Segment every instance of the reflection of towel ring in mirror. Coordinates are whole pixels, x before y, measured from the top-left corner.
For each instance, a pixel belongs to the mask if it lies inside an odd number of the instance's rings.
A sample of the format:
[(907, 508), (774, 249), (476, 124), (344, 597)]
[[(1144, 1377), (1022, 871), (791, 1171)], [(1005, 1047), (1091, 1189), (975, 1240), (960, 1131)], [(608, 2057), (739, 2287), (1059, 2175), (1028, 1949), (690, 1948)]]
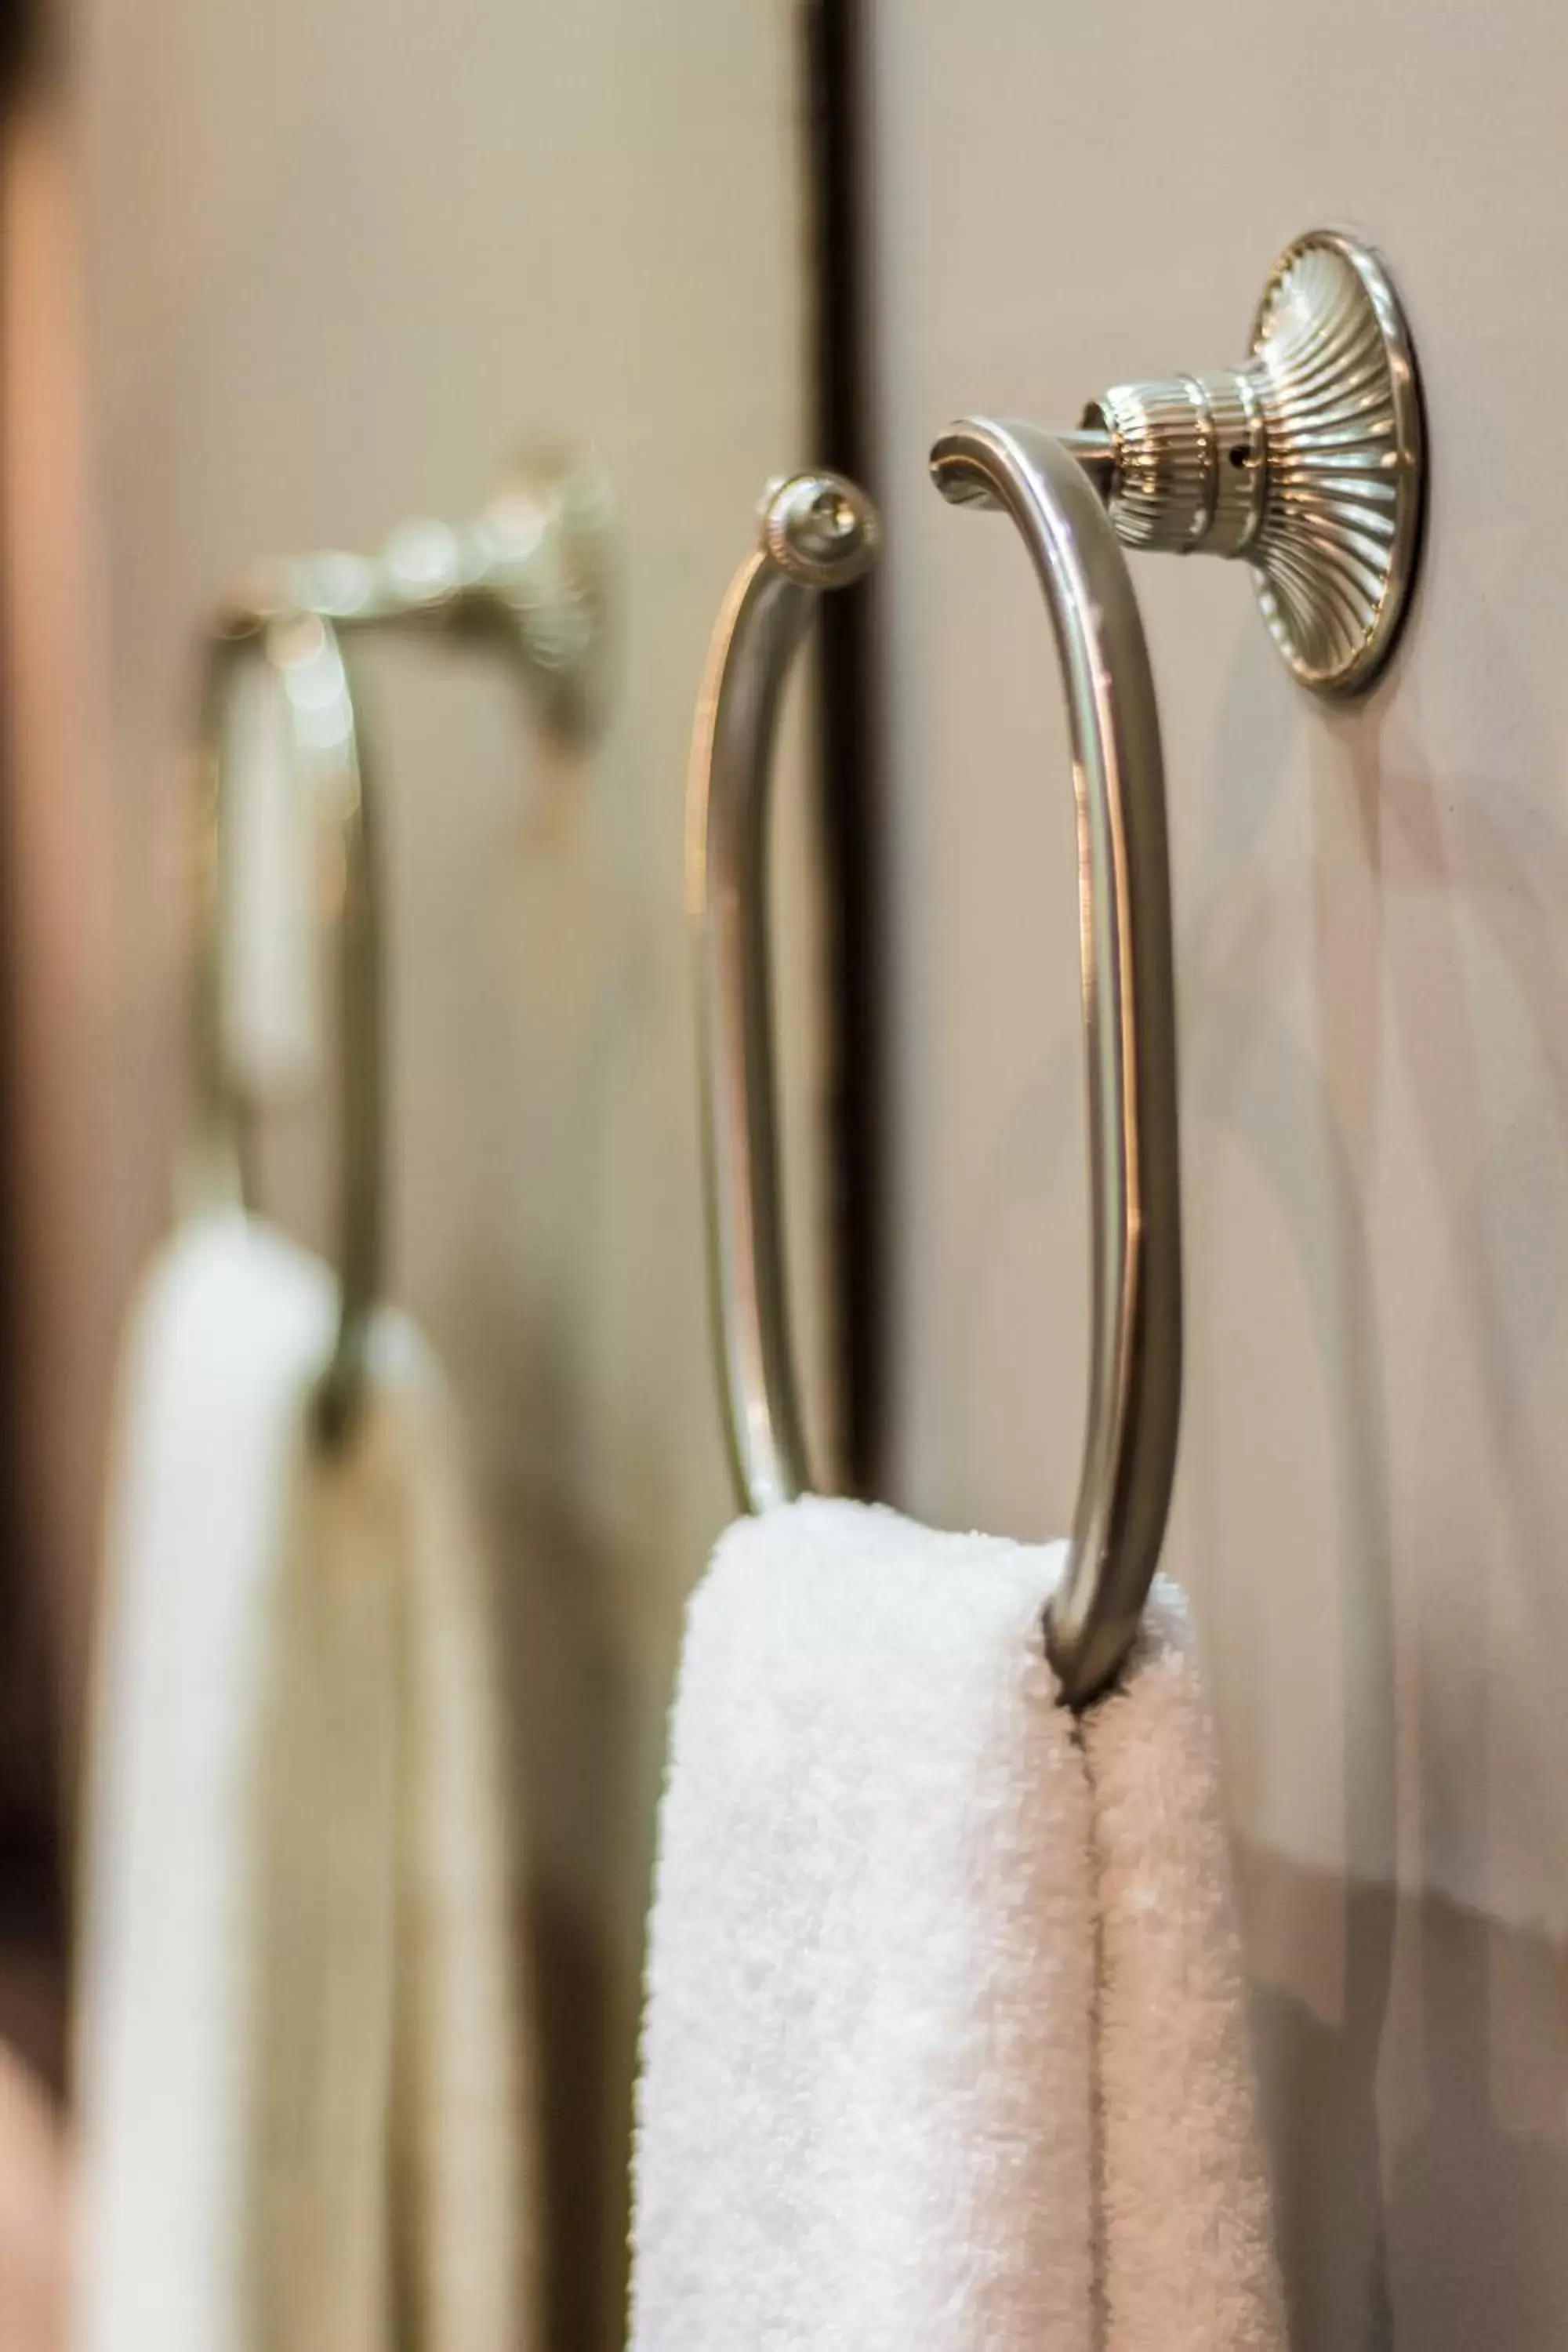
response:
[(370, 1321), (381, 1292), (385, 1231), (381, 922), (372, 793), (352, 683), (340, 641), (345, 632), (397, 628), (433, 631), (498, 646), (517, 659), (548, 733), (567, 745), (588, 741), (604, 718), (609, 654), (611, 509), (605, 477), (592, 456), (540, 449), (466, 530), (426, 521), (404, 526), (378, 559), (331, 552), (272, 563), (240, 587), (221, 606), (207, 638), (201, 717), (201, 824), (195, 1020), (198, 1179), (205, 1193), (252, 1208), (246, 1165), (244, 1095), (225, 1047), (226, 858), (229, 854), (224, 732), (230, 689), (240, 664), (259, 656), (279, 684), (296, 747), (335, 770), (331, 805), (341, 827), (340, 992), (342, 1097), (338, 1220), (339, 1326), (331, 1357), (316, 1391), (315, 1425), (329, 1444), (347, 1431), (359, 1393)]
[(237, 666), (258, 653), (279, 684), (295, 741), (336, 770), (331, 801), (341, 828), (342, 885), (339, 929), (342, 1099), (337, 1241), (340, 1310), (333, 1351), (315, 1392), (315, 1424), (329, 1444), (347, 1430), (359, 1391), (370, 1320), (380, 1295), (384, 1241), (383, 1063), (381, 940), (371, 794), (353, 690), (334, 627), (319, 614), (269, 618), (244, 633), (215, 634), (209, 646), (202, 728), (203, 838), (200, 849), (195, 1027), (199, 1162), (210, 1191), (249, 1211), (256, 1206), (247, 1174), (243, 1093), (231, 1069), (225, 1041), (227, 810), (224, 733), (227, 698)]

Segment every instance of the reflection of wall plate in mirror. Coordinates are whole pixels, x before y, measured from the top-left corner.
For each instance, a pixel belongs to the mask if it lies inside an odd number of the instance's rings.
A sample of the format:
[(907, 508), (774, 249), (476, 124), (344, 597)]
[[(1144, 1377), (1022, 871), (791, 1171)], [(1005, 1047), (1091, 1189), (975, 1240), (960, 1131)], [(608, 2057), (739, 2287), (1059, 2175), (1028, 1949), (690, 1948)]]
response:
[(383, 619), (435, 623), (465, 634), (500, 635), (512, 642), (548, 728), (567, 743), (589, 741), (604, 721), (611, 667), (615, 507), (607, 473), (590, 445), (541, 437), (524, 444), (503, 481), (474, 522), (458, 530), (434, 520), (407, 523), (390, 539), (381, 560)]
[(604, 721), (613, 664), (615, 510), (608, 474), (590, 446), (538, 441), (523, 446), (504, 484), (483, 509), (472, 535), (490, 554), (484, 583), (517, 633), (525, 667), (542, 699), (545, 721), (569, 743), (591, 740)]
[(214, 615), (217, 638), (250, 637), (268, 622), (290, 614), (315, 614), (342, 633), (386, 628), (433, 629), (498, 643), (519, 659), (545, 727), (565, 743), (583, 744), (595, 737), (605, 719), (612, 665), (615, 509), (607, 473), (591, 445), (542, 439), (525, 445), (504, 482), (473, 522), (457, 527), (429, 517), (408, 520), (394, 530), (378, 557), (330, 551), (264, 563), (235, 585)]

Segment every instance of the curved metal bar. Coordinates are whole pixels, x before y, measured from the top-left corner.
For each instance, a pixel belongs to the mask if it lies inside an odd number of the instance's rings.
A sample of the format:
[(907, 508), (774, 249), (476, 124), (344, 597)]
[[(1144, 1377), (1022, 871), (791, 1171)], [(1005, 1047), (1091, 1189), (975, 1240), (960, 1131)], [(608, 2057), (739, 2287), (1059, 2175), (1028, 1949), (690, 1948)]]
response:
[(768, 806), (773, 740), (783, 685), (820, 593), (858, 579), (874, 560), (879, 533), (875, 509), (856, 485), (830, 473), (804, 473), (772, 488), (761, 513), (760, 546), (731, 582), (712, 641), (695, 725), (687, 806), (687, 898), (696, 951), (710, 1300), (721, 1380), (721, 1409), (741, 1507), (758, 1513), (805, 1491), (809, 1483), (788, 1315), (774, 1108), (771, 973), (767, 932)]
[(1023, 535), (1043, 590), (1059, 656), (1069, 718), (1079, 849), (1080, 938), (1088, 1076), (1088, 1139), (1092, 1210), (1091, 1343), (1086, 1433), (1068, 1563), (1047, 1620), (1047, 1650), (1068, 1702), (1081, 1707), (1112, 1682), (1132, 1643), (1160, 1553), (1175, 1468), (1182, 1363), (1179, 1163), (1170, 900), (1162, 752), (1152, 681), (1131, 579), (1112, 527), (1078, 456), (1031, 425), (977, 418), (953, 424), (932, 447), (931, 475), (950, 502), (1004, 508)]
[(312, 1420), (322, 1442), (334, 1444), (348, 1432), (361, 1391), (369, 1327), (381, 1288), (384, 1217), (381, 947), (370, 790), (351, 682), (332, 624), (320, 614), (230, 611), (215, 626), (207, 642), (201, 706), (200, 842), (195, 1011), (198, 1166), (205, 1196), (253, 1207), (246, 1155), (246, 1102), (226, 1053), (224, 1031), (226, 908), (228, 901), (224, 730), (227, 698), (240, 663), (258, 656), (268, 663), (284, 696), (297, 745), (336, 768), (334, 811), (341, 829), (342, 888), (340, 916), (340, 1055), (342, 1089), (338, 1220), (339, 1321), (331, 1356), (317, 1385)]

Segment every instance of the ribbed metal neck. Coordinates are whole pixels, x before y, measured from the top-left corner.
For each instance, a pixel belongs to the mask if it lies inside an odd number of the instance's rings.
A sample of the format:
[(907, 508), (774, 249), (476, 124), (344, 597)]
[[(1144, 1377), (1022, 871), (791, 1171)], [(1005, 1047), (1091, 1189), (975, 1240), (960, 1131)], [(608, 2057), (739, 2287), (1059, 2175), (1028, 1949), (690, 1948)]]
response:
[(1261, 393), (1253, 370), (1169, 378), (1114, 386), (1087, 410), (1085, 422), (1110, 434), (1115, 463), (1107, 501), (1114, 526), (1125, 544), (1144, 548), (1240, 557), (1253, 548), (1262, 525), (1266, 499), (1268, 441)]

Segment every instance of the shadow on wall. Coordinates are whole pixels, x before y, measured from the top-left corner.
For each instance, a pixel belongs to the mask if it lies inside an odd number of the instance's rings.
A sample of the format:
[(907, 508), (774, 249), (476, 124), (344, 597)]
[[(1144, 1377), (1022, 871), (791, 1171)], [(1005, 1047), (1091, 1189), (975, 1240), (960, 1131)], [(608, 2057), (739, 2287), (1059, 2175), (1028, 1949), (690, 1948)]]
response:
[[(1271, 2121), (1280, 2229), (1295, 2352), (1468, 2352), (1483, 2344), (1544, 2349), (1563, 2340), (1568, 2302), (1568, 2021), (1563, 1947), (1542, 1934), (1512, 1927), (1441, 1897), (1353, 1886), (1252, 1847), (1237, 1852), (1238, 1885), (1251, 1948), (1338, 1952), (1343, 1993), (1337, 2017), (1318, 2016), (1295, 1994), (1255, 1978), (1254, 2004), (1266, 2109)], [(1503, 2114), (1497, 2081), (1509, 2071), (1506, 2043), (1529, 2053), (1536, 2118), (1555, 2110), (1555, 2130)], [(1395, 1984), (1385, 2031), (1378, 1979), (1392, 1938)]]
[[(1568, 996), (1559, 919), (1568, 855), (1544, 786), (1553, 764), (1521, 690), (1512, 704), (1518, 740), (1475, 774), (1443, 772), (1414, 737), (1385, 756), (1375, 712), (1354, 722), (1316, 777), (1322, 834), (1318, 872), (1319, 1010), (1334, 1162), (1340, 1311), (1323, 1358), (1352, 1411), (1342, 1426), (1342, 1583), (1350, 1783), (1349, 1872), (1317, 1871), (1253, 1843), (1237, 1850), (1296, 2352), (1531, 2352), (1568, 2340), (1568, 2063), (1560, 1741), (1533, 1661), (1563, 1654), (1562, 1482), (1542, 1398), (1561, 1314), (1568, 1087), (1561, 1010)], [(1415, 1150), (1442, 1209), (1447, 1246), (1429, 1303), (1415, 1428), (1420, 1484), (1391, 1509), (1383, 1401), (1389, 1381), (1375, 1297), (1386, 1231), (1368, 1230), (1359, 1174), (1378, 1165), (1385, 1054), (1395, 1058), (1414, 1110)], [(1489, 1150), (1485, 1110), (1500, 1082), (1516, 1091), (1509, 1128)], [(1491, 1051), (1507, 1006), (1520, 1039), (1515, 1065)], [(1456, 1875), (1498, 1903), (1484, 1911), (1441, 1889)], [(1396, 1685), (1412, 1737), (1394, 1751)], [(1406, 1885), (1391, 1885), (1395, 1818)]]

